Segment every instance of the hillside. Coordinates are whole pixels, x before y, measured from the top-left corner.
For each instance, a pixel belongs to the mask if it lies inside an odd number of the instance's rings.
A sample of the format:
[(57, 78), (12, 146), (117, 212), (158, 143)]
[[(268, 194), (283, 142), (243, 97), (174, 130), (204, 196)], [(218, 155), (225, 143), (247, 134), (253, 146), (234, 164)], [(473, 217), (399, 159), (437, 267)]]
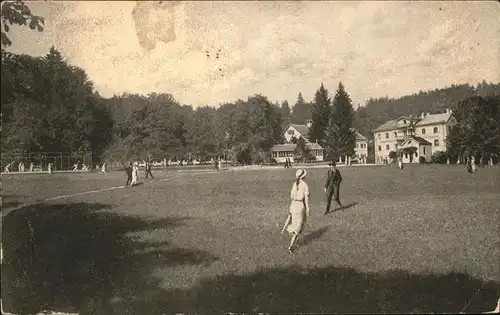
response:
[(495, 94), (500, 96), (500, 83), (487, 83), (483, 81), (475, 87), (467, 84), (461, 85), (453, 85), (450, 87), (423, 92), (421, 91), (417, 94), (405, 96), (396, 99), (392, 98), (381, 98), (368, 100), (366, 106), (359, 108), (355, 114), (354, 126), (357, 130), (370, 139), (373, 138), (372, 130), (387, 121), (405, 115), (419, 115), (423, 112), (432, 113), (436, 113), (443, 112), (447, 108), (455, 109), (458, 103), (467, 97), (475, 95), (483, 96)]

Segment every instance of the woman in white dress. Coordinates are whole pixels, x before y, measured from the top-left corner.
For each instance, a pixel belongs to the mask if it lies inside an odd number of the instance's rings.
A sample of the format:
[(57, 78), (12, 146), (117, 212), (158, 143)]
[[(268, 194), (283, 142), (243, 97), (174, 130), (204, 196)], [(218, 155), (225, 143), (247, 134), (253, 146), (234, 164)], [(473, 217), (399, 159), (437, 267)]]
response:
[(133, 166), (132, 173), (132, 180), (130, 186), (132, 186), (136, 185), (138, 177), (138, 166), (136, 161)]
[(470, 161), (471, 165), (471, 168), (473, 174), (476, 170), (475, 158), (476, 157), (472, 156)]
[(53, 172), (53, 168), (52, 163), (49, 163), (48, 166), (48, 173), (50, 176)]
[(306, 219), (310, 212), (309, 203), (309, 191), (307, 183), (303, 180), (306, 176), (306, 172), (303, 168), (296, 171), (296, 181), (293, 185), (291, 191), (291, 202), (289, 214), (281, 233), (284, 233), (285, 229), (292, 235), (291, 241), (288, 249), (290, 253), (293, 251), (298, 239), (304, 228), (306, 221)]

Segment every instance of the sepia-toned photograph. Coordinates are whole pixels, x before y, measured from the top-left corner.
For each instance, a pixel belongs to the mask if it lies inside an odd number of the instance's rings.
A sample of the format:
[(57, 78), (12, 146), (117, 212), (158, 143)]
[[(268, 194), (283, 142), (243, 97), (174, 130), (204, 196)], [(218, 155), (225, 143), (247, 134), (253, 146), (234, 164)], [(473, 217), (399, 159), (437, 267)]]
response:
[(463, 314), (500, 313), (500, 1), (14, 1), (1, 1), (1, 243), (1, 314), (118, 315), (215, 314)]

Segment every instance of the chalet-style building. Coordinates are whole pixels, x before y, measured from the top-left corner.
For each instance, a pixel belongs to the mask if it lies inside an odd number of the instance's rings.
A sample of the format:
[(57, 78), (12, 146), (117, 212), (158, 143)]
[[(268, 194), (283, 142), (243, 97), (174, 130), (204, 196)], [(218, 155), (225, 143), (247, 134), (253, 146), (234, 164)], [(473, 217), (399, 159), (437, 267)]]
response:
[[(293, 138), (298, 139), (301, 137), (305, 140), (306, 146), (310, 150), (316, 161), (324, 161), (324, 150), (322, 146), (317, 143), (310, 142), (309, 137), (309, 132), (312, 125), (312, 120), (308, 120), (305, 124), (288, 124), (284, 130), (283, 135), (286, 142), (285, 144), (278, 144), (272, 147), (271, 152), (273, 158), (279, 163), (285, 163), (286, 158), (290, 158), (292, 162), (296, 146), (292, 141)], [(359, 161), (366, 161), (367, 153), (367, 146), (368, 142), (366, 138), (358, 132), (356, 131), (355, 159)]]

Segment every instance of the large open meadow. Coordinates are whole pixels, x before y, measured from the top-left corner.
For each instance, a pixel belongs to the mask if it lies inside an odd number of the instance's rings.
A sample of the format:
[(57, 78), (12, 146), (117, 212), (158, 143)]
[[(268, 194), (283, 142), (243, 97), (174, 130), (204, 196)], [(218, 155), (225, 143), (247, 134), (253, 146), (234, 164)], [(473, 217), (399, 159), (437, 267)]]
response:
[(290, 190), (296, 170), (282, 168), (240, 171), (182, 170), (155, 171), (155, 179), (131, 188), (118, 188), (126, 181), (122, 172), (77, 174), (2, 175), (2, 245), (3, 249), (2, 290), (4, 310), (17, 313), (36, 312), (45, 309), (77, 312), (81, 314), (150, 314), (256, 312), (361, 313), (483, 312), (493, 310), (500, 293), (500, 167), (484, 167), (474, 174), (467, 173), (462, 165), (409, 165), (403, 171), (388, 165), (340, 168), (344, 179), (340, 191), (346, 209), (324, 216), (325, 198), (322, 188), (326, 178), (326, 168), (308, 169), (307, 179), (311, 193), (311, 213), (298, 248), (292, 255), (287, 251), (289, 236), (280, 234), (289, 206)]

